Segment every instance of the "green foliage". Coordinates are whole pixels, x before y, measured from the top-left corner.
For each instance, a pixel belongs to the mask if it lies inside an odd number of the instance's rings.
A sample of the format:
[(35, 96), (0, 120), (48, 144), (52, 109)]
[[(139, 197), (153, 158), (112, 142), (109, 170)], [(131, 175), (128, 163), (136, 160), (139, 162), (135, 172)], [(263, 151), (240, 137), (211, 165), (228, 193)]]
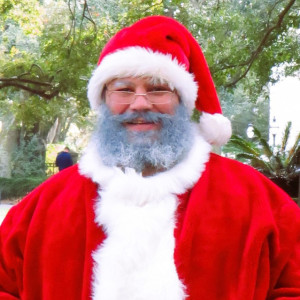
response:
[(22, 138), (20, 141), (19, 147), (13, 152), (12, 157), (12, 177), (29, 177), (36, 176), (45, 177), (45, 159), (43, 153), (44, 148), (42, 147), (40, 142), (36, 136), (33, 136), (30, 140), (26, 141)]
[[(221, 1), (197, 2), (199, 6), (195, 8), (189, 23), (195, 24), (194, 34), (198, 34), (200, 43), (204, 49), (217, 86), (227, 86), (245, 73), (250, 66), (253, 73), (255, 72), (256, 84), (251, 85), (255, 93), (259, 92), (264, 85), (271, 79), (271, 72), (272, 66), (281, 64), (287, 59), (294, 62), (299, 56), (299, 50), (293, 51), (283, 51), (288, 47), (298, 44), (293, 28), (296, 30), (299, 26), (299, 3), (295, 2), (287, 13), (283, 18), (281, 24), (276, 28), (277, 24), (280, 19), (280, 14), (291, 1), (275, 1), (271, 0), (267, 1), (254, 0), (254, 1)], [(246, 81), (248, 76), (243, 76), (241, 82)], [(254, 60), (251, 62), (252, 55)]]
[(191, 119), (193, 122), (199, 123), (200, 118), (201, 116), (201, 112), (195, 109), (194, 109), (192, 114)]
[(284, 135), (281, 146), (275, 147), (271, 147), (258, 129), (254, 127), (254, 138), (250, 141), (234, 134), (228, 144), (224, 147), (223, 151), (228, 154), (233, 154), (235, 158), (252, 166), (267, 176), (272, 179), (283, 179), (287, 181), (291, 181), (298, 177), (297, 168), (300, 162), (300, 134), (299, 134), (290, 150), (287, 150), (287, 144), (289, 139), (291, 127), (291, 122), (288, 122), (284, 131)]
[(22, 29), (26, 34), (31, 34), (35, 35), (40, 34), (40, 30), (42, 25), (42, 21), (40, 18), (41, 10), (40, 1), (36, 0), (0, 0), (0, 12), (1, 16), (0, 25), (2, 27), (4, 26), (6, 21), (9, 20), (16, 22)]
[(182, 7), (176, 17), (187, 25), (201, 45), (211, 70), (220, 98), (225, 115), (231, 119), (234, 133), (245, 137), (245, 132), (249, 123), (254, 123), (263, 132), (267, 132), (268, 124), (268, 93), (267, 86), (269, 82), (273, 82), (279, 79), (272, 76), (272, 67), (284, 65), (285, 74), (295, 74), (300, 66), (299, 34), (298, 30), (300, 21), (299, 14), (299, 2), (295, 1), (286, 14), (282, 18), (282, 13), (292, 1), (277, 1), (273, 0), (263, 1), (259, 0), (249, 1), (244, 0), (220, 1), (213, 1), (192, 1), (184, 6), (187, 12), (187, 17), (183, 17)]
[(43, 182), (46, 178), (42, 177), (22, 177), (6, 178), (0, 177), (0, 183), (1, 199), (9, 199), (23, 197), (32, 190)]

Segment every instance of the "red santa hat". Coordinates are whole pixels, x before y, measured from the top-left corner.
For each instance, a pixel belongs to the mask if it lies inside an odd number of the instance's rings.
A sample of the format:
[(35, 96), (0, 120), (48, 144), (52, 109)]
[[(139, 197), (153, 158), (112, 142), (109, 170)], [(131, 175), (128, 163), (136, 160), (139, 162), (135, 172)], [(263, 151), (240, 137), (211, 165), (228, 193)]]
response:
[(199, 124), (200, 132), (209, 143), (219, 146), (226, 143), (231, 135), (231, 125), (229, 120), (223, 116), (216, 91), (206, 60), (198, 43), (191, 34), (182, 24), (171, 18), (162, 16), (147, 17), (120, 31), (106, 44), (99, 58), (98, 65), (91, 78), (88, 87), (88, 97), (92, 108), (97, 109), (102, 101), (101, 96), (105, 84), (114, 78), (147, 76), (168, 82), (170, 86), (176, 89), (182, 102), (191, 112), (195, 108), (202, 113)]

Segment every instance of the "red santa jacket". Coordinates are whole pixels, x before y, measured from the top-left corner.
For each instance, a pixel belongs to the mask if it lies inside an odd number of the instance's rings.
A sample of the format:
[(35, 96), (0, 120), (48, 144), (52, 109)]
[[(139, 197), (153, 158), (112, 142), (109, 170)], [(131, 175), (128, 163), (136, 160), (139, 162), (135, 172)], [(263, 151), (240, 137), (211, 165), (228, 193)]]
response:
[[(186, 299), (233, 300), (300, 299), (300, 213), (296, 205), (285, 193), (256, 171), (237, 162), (212, 154), (201, 176), (194, 186), (177, 197), (175, 240), (173, 259), (178, 277), (183, 285)], [(106, 243), (107, 237), (102, 226), (96, 222), (95, 208), (99, 191), (98, 185), (78, 172), (78, 166), (73, 166), (54, 176), (41, 185), (10, 210), (1, 226), (0, 237), (0, 299), (7, 300), (19, 299), (30, 300), (56, 300), (97, 299), (92, 287), (92, 281), (97, 277), (93, 255), (99, 246)], [(172, 300), (168, 291), (159, 298)], [(130, 299), (152, 299), (134, 296)], [(161, 278), (156, 278), (155, 286), (159, 284)], [(117, 282), (110, 282), (112, 290)], [(121, 249), (125, 258), (127, 249)], [(145, 288), (149, 284), (141, 279)]]

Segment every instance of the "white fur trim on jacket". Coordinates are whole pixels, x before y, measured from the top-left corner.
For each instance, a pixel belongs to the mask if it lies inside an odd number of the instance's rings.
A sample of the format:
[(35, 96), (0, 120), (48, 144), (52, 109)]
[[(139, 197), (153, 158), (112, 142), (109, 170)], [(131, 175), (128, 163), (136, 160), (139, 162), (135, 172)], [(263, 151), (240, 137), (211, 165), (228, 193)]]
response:
[(80, 173), (89, 177), (94, 181), (100, 184), (99, 197), (95, 207), (96, 223), (103, 227), (107, 235), (106, 241), (92, 254), (95, 262), (93, 281), (93, 299), (128, 300), (182, 300), (186, 298), (184, 286), (178, 277), (173, 257), (175, 244), (174, 234), (176, 209), (178, 204), (176, 195), (181, 194), (194, 185), (201, 176), (209, 157), (211, 146), (200, 137), (196, 137), (194, 145), (185, 159), (170, 170), (148, 177), (143, 177), (132, 169), (127, 169), (123, 172), (118, 168), (108, 168), (103, 165), (94, 144), (90, 144), (79, 163)]
[(166, 80), (169, 84), (177, 90), (184, 104), (188, 107), (191, 113), (195, 105), (198, 87), (192, 74), (187, 71), (183, 65), (179, 64), (177, 60), (172, 58), (171, 55), (167, 55), (141, 47), (129, 47), (109, 54), (102, 60), (100, 64), (95, 70), (90, 80), (88, 87), (88, 98), (92, 109), (98, 110), (101, 100), (101, 95), (104, 85), (112, 79), (131, 76), (148, 76), (162, 80)]

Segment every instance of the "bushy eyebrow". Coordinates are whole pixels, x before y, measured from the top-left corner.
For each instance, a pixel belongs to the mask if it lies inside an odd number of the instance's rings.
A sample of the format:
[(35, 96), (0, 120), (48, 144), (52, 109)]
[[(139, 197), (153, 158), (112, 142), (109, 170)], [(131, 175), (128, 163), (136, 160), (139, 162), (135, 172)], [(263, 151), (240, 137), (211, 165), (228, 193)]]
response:
[(121, 86), (121, 87), (124, 86), (135, 87), (135, 84), (134, 83), (127, 80), (117, 80), (113, 82), (108, 84), (108, 86), (109, 86), (117, 88)]

